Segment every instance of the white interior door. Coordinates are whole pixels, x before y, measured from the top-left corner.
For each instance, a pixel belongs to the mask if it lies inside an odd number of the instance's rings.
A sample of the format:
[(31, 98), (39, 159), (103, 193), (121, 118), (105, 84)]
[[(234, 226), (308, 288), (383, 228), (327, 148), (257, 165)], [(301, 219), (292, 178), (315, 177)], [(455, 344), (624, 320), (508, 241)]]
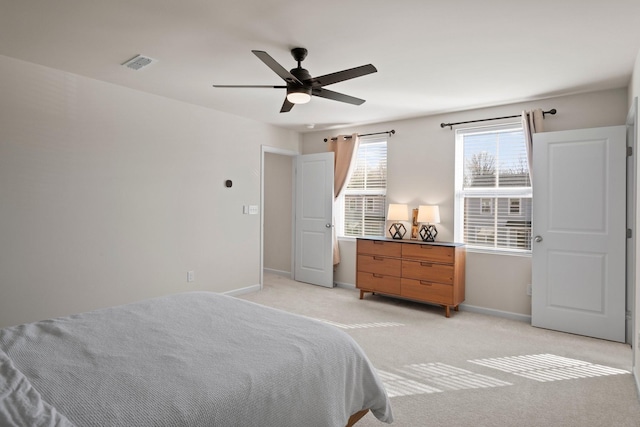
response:
[(626, 242), (625, 207), (626, 131), (624, 126), (541, 133), (534, 135), (533, 166), (533, 197), (532, 316), (532, 325), (540, 327), (621, 342), (625, 341), (625, 246)]
[(321, 153), (297, 156), (296, 161), (295, 257), (294, 280), (329, 287), (333, 287), (333, 222), (333, 212), (334, 152)]

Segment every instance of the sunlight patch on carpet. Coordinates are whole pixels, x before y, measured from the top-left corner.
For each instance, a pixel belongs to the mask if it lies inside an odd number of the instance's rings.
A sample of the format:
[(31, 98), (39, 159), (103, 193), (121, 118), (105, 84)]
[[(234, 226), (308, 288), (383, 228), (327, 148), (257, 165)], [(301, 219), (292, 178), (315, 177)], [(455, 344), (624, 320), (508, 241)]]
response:
[(383, 382), (389, 398), (394, 397), (443, 392), (444, 391), (434, 387), (391, 373), (379, 370), (377, 370), (379, 377)]
[(324, 323), (337, 327), (341, 329), (354, 329), (371, 328), (390, 327), (405, 326), (404, 324), (396, 322), (376, 322), (366, 323), (348, 324), (344, 324), (336, 322), (326, 320), (322, 319), (316, 319)]
[(459, 390), (485, 388), (507, 386), (512, 384), (498, 379), (441, 363), (424, 363), (408, 365), (398, 371), (410, 377), (416, 378), (446, 390)]
[(513, 384), (498, 379), (441, 363), (424, 363), (422, 364), (414, 364), (395, 369), (399, 373), (394, 373), (378, 370), (378, 374), (385, 386), (389, 397), (394, 397), (443, 392), (448, 391), (487, 388), (508, 386)]
[(510, 373), (519, 376), (541, 382), (545, 382), (572, 379), (624, 374), (629, 374), (629, 371), (609, 367), (588, 362), (559, 356), (550, 354), (539, 354), (537, 355), (530, 355), (485, 359), (469, 360), (469, 362)]

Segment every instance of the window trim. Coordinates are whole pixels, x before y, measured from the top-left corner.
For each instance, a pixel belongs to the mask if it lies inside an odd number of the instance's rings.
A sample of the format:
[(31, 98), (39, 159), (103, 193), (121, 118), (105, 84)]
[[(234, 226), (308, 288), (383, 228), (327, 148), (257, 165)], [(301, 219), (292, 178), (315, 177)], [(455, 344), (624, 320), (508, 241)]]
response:
[[(463, 191), (464, 168), (463, 137), (468, 134), (477, 134), (501, 132), (507, 132), (511, 130), (523, 131), (522, 122), (510, 122), (507, 123), (456, 129), (455, 140), (455, 155), (454, 172), (455, 176), (454, 183), (455, 192), (454, 197), (454, 240), (465, 243), (468, 252), (472, 252), (492, 254), (510, 255), (531, 257), (531, 249), (522, 249), (503, 247), (476, 246), (465, 242), (464, 236), (464, 197), (506, 198), (510, 199), (515, 198), (532, 198), (532, 186), (526, 187), (506, 187), (498, 189), (492, 188), (471, 188)], [(520, 205), (522, 210), (522, 199)]]

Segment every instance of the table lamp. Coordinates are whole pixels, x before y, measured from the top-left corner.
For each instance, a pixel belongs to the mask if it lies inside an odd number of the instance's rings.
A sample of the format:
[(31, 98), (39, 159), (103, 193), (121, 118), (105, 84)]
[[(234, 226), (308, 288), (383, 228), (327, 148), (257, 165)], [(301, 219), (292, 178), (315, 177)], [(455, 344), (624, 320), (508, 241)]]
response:
[(430, 242), (436, 241), (437, 230), (434, 224), (440, 223), (439, 206), (435, 205), (420, 205), (419, 208), (417, 221), (423, 224), (420, 229), (419, 233), (423, 241)]
[(398, 221), (408, 221), (408, 206), (405, 204), (389, 204), (387, 216), (387, 220), (395, 222), (391, 224), (389, 230), (390, 234), (393, 239), (402, 239), (406, 233), (406, 229), (403, 224)]

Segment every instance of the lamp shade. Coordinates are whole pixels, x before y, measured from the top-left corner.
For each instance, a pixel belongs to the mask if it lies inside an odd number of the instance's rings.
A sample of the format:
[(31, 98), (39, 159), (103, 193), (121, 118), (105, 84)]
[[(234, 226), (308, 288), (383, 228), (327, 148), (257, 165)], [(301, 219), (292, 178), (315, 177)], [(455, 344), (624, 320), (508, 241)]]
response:
[(408, 221), (409, 218), (408, 213), (408, 206), (405, 204), (389, 204), (387, 216), (387, 220), (396, 221)]
[(436, 224), (440, 222), (439, 206), (435, 205), (420, 205), (418, 213), (417, 222), (421, 223), (425, 223)]

